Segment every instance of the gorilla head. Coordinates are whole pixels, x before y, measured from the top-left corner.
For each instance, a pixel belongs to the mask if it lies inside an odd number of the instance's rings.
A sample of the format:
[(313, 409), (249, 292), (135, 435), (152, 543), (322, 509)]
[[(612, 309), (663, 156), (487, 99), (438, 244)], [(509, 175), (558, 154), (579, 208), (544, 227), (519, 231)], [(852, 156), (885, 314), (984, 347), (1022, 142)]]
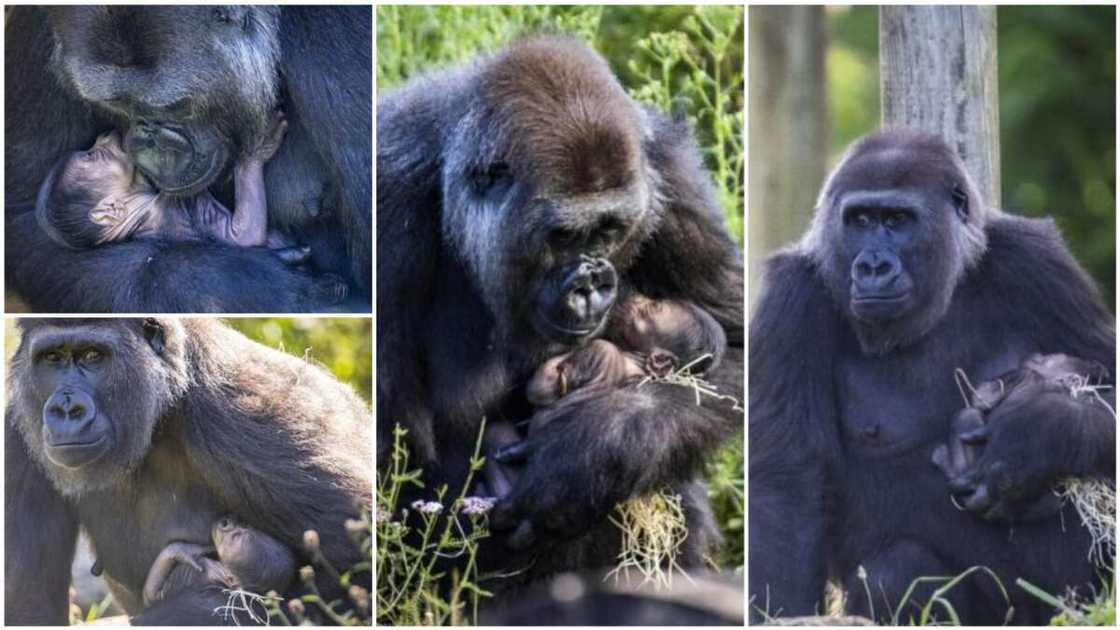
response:
[(19, 415), (17, 427), (31, 452), (59, 489), (72, 496), (113, 485), (139, 465), (149, 449), (156, 422), (188, 385), (185, 363), (185, 334), (180, 323), (174, 320), (24, 320), (20, 320), (23, 337), (11, 363), (9, 391), (20, 398), (11, 402), (16, 408), (42, 410), (41, 415)]
[(57, 44), (54, 67), (64, 83), (70, 85), (83, 100), (99, 105), (129, 130), (125, 144), (140, 169), (166, 193), (187, 195), (199, 192), (216, 179), (237, 152), (263, 135), (276, 104), (279, 8), (266, 7), (166, 6), (162, 7), (70, 6), (50, 8), (49, 13)]
[(442, 174), (444, 209), (441, 226), (444, 237), (467, 268), (499, 328), (498, 334), (511, 338), (529, 336), (566, 344), (601, 331), (617, 293), (619, 274), (634, 257), (638, 244), (647, 238), (653, 226), (651, 179), (643, 154), (643, 139), (649, 132), (645, 113), (628, 98), (604, 61), (585, 47), (557, 38), (531, 38), (518, 43), (483, 63), (459, 118), (453, 122)]
[(948, 308), (955, 289), (966, 270), (978, 263), (987, 245), (983, 226), (989, 213), (958, 156), (937, 137), (909, 130), (895, 129), (874, 134), (853, 145), (825, 183), (817, 203), (815, 219), (801, 247), (813, 257), (839, 308), (844, 311), (856, 332), (865, 353), (881, 354), (919, 339), (939, 321)]

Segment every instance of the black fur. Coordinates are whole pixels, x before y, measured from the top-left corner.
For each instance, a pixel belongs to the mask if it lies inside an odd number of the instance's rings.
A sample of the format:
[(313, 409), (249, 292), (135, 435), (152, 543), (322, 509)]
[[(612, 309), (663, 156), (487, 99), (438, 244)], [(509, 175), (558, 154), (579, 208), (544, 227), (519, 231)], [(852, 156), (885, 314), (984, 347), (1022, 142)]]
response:
[[(298, 552), (306, 528), (319, 531), (322, 554), (338, 568), (363, 560), (345, 533), (344, 522), (369, 505), (372, 492), (369, 407), (326, 371), (303, 360), (254, 343), (215, 320), (21, 320), (22, 338), (9, 370), (6, 442), (5, 622), (9, 624), (65, 624), (68, 611), (67, 589), (78, 526), (87, 531), (117, 601), (140, 623), (213, 623), (212, 610), (226, 601), (218, 589), (175, 593), (150, 611), (141, 610), (141, 592), (152, 561), (169, 542), (210, 543), (212, 523), (226, 512)], [(104, 350), (97, 390), (87, 392), (112, 427), (109, 453), (78, 468), (56, 465), (44, 452), (44, 403), (55, 390), (55, 370), (45, 356), (44, 339), (62, 336), (78, 349), (96, 341)], [(324, 577), (318, 584), (333, 597), (341, 596), (340, 587)]]
[[(590, 256), (617, 270), (619, 283), (651, 297), (693, 301), (725, 327), (730, 348), (713, 379), (726, 394), (742, 399), (742, 265), (688, 127), (629, 100), (603, 60), (575, 40), (538, 36), (517, 42), (501, 53), (464, 67), (415, 79), (380, 98), (378, 113), (378, 408), (380, 449), (392, 444), (391, 426), (399, 421), (409, 429), (410, 446), (423, 465), (427, 489), (447, 483), (457, 492), (466, 477), (470, 452), (483, 419), (523, 420), (532, 412), (523, 395), (525, 381), (542, 361), (600, 333), (562, 337), (549, 333), (538, 317), (548, 310), (573, 262)], [(490, 524), (501, 533), (484, 548), (482, 570), (532, 567), (492, 586), (499, 587), (564, 569), (613, 564), (619, 533), (605, 518), (616, 503), (669, 484), (683, 491), (692, 529), (685, 562), (696, 563), (715, 533), (702, 486), (692, 482), (706, 454), (742, 426), (742, 414), (719, 402), (697, 406), (693, 390), (654, 384), (565, 400), (548, 409), (548, 425), (528, 438), (528, 462), (511, 495), (497, 505)]]
[[(235, 157), (261, 133), (273, 108), (283, 108), (291, 125), (282, 149), (265, 168), (270, 223), (311, 245), (314, 267), (346, 278), (352, 288), (347, 310), (369, 311), (371, 258), (371, 15), (369, 7), (86, 7), (15, 7), (6, 12), (6, 275), (9, 285), (37, 312), (318, 312), (332, 310), (328, 297), (316, 295), (313, 277), (293, 271), (267, 251), (219, 245), (120, 243), (82, 252), (63, 251), (25, 217), (50, 166), (65, 152), (87, 148), (99, 132), (141, 121), (185, 125), (209, 154), (227, 156), (225, 174)], [(211, 187), (232, 208), (230, 179), (209, 177), (198, 185)], [(162, 82), (150, 81), (154, 63), (161, 64)], [(114, 73), (93, 73), (91, 64), (114, 68)]]
[[(1064, 353), (1112, 367), (1115, 361), (1114, 323), (1095, 286), (1068, 252), (1052, 221), (1020, 218), (985, 209), (958, 160), (941, 141), (911, 131), (884, 131), (854, 146), (824, 188), (813, 227), (801, 245), (773, 256), (767, 266), (764, 291), (751, 322), (749, 429), (750, 588), (752, 615), (803, 615), (821, 611), (826, 578), (840, 581), (846, 590), (849, 611), (886, 621), (900, 608), (903, 624), (930, 598), (932, 587), (922, 586), (905, 605), (902, 594), (918, 576), (953, 576), (976, 564), (990, 567), (1009, 590), (1014, 623), (1043, 624), (1055, 612), (1014, 584), (1021, 577), (1053, 594), (1100, 584), (1101, 570), (1088, 560), (1089, 536), (1068, 504), (1059, 515), (1031, 523), (984, 520), (981, 514), (954, 509), (947, 480), (929, 461), (932, 450), (945, 441), (953, 415), (964, 406), (952, 374), (961, 367), (977, 384), (1016, 367), (1032, 353)], [(1062, 394), (1003, 411), (1008, 429), (992, 436), (970, 473), (951, 487), (966, 494), (986, 484), (997, 504), (1010, 511), (1016, 498), (1048, 492), (1054, 481), (1071, 475), (1114, 479), (1115, 424), (1109, 412)], [(853, 190), (893, 196), (917, 191), (922, 201), (908, 242), (895, 250), (925, 301), (886, 324), (855, 320), (848, 302), (849, 268), (836, 262), (852, 229), (837, 216), (843, 197)], [(964, 624), (1002, 624), (1009, 608), (990, 577), (977, 572), (947, 595)], [(950, 296), (940, 314), (936, 294)]]

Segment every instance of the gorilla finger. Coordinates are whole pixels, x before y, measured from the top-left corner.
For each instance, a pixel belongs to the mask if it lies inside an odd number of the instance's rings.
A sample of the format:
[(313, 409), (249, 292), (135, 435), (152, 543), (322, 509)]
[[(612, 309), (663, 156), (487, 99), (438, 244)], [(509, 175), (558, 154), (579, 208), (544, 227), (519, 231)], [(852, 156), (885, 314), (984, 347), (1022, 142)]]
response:
[(974, 446), (978, 446), (986, 444), (990, 438), (991, 432), (988, 424), (984, 426), (968, 431), (959, 434), (959, 438), (963, 443)]
[(944, 445), (940, 445), (931, 453), (931, 464), (943, 473), (946, 477), (950, 477), (957, 471), (953, 471), (950, 464), (948, 454), (948, 447)]
[(948, 487), (951, 494), (959, 497), (970, 494), (975, 491), (977, 484), (975, 474), (955, 474), (950, 476), (948, 483)]
[(530, 453), (530, 445), (528, 440), (524, 440), (504, 447), (500, 449), (495, 453), (494, 458), (499, 462), (503, 464), (514, 464), (523, 463), (527, 460)]
[(532, 522), (526, 519), (522, 521), (515, 531), (508, 536), (506, 543), (509, 548), (519, 551), (525, 550), (532, 547), (536, 541), (537, 537)]
[(960, 497), (965, 508), (971, 512), (986, 512), (995, 502), (990, 492), (987, 484), (981, 484), (969, 495), (965, 497)]

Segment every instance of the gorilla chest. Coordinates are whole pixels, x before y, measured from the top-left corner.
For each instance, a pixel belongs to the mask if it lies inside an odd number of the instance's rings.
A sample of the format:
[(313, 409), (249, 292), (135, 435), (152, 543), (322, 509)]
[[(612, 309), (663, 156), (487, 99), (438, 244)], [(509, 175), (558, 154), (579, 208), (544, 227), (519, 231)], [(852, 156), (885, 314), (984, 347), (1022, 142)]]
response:
[[(1020, 344), (994, 344), (977, 353), (975, 348), (963, 348), (957, 353), (945, 348), (876, 357), (849, 355), (838, 362), (835, 378), (837, 407), (842, 438), (847, 452), (856, 456), (881, 457), (900, 454), (945, 440), (952, 414), (965, 405), (953, 373), (960, 367), (975, 384), (1015, 368), (1029, 351)], [(925, 465), (929, 458), (920, 457), (914, 459)]]
[(81, 523), (91, 540), (97, 557), (108, 576), (127, 589), (139, 595), (148, 571), (159, 552), (174, 540), (210, 545), (212, 524), (223, 514), (215, 496), (204, 486), (181, 479), (169, 478), (156, 473), (129, 488), (92, 493), (84, 497), (77, 506)]

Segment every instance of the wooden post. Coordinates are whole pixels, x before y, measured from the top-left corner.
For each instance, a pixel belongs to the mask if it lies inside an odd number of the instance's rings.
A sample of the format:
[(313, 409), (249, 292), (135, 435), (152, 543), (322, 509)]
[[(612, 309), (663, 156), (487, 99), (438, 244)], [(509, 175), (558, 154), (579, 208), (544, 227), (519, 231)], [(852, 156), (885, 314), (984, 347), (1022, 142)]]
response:
[(996, 8), (991, 6), (885, 6), (880, 8), (880, 48), (882, 121), (884, 126), (905, 125), (938, 134), (958, 151), (989, 205), (1000, 207), (999, 116), (996, 34)]
[(748, 267), (751, 296), (757, 295), (762, 262), (774, 249), (799, 237), (809, 223), (819, 183), (824, 179), (829, 143), (826, 103), (825, 54), (827, 40), (824, 11), (820, 6), (752, 6), (749, 10), (749, 179)]

